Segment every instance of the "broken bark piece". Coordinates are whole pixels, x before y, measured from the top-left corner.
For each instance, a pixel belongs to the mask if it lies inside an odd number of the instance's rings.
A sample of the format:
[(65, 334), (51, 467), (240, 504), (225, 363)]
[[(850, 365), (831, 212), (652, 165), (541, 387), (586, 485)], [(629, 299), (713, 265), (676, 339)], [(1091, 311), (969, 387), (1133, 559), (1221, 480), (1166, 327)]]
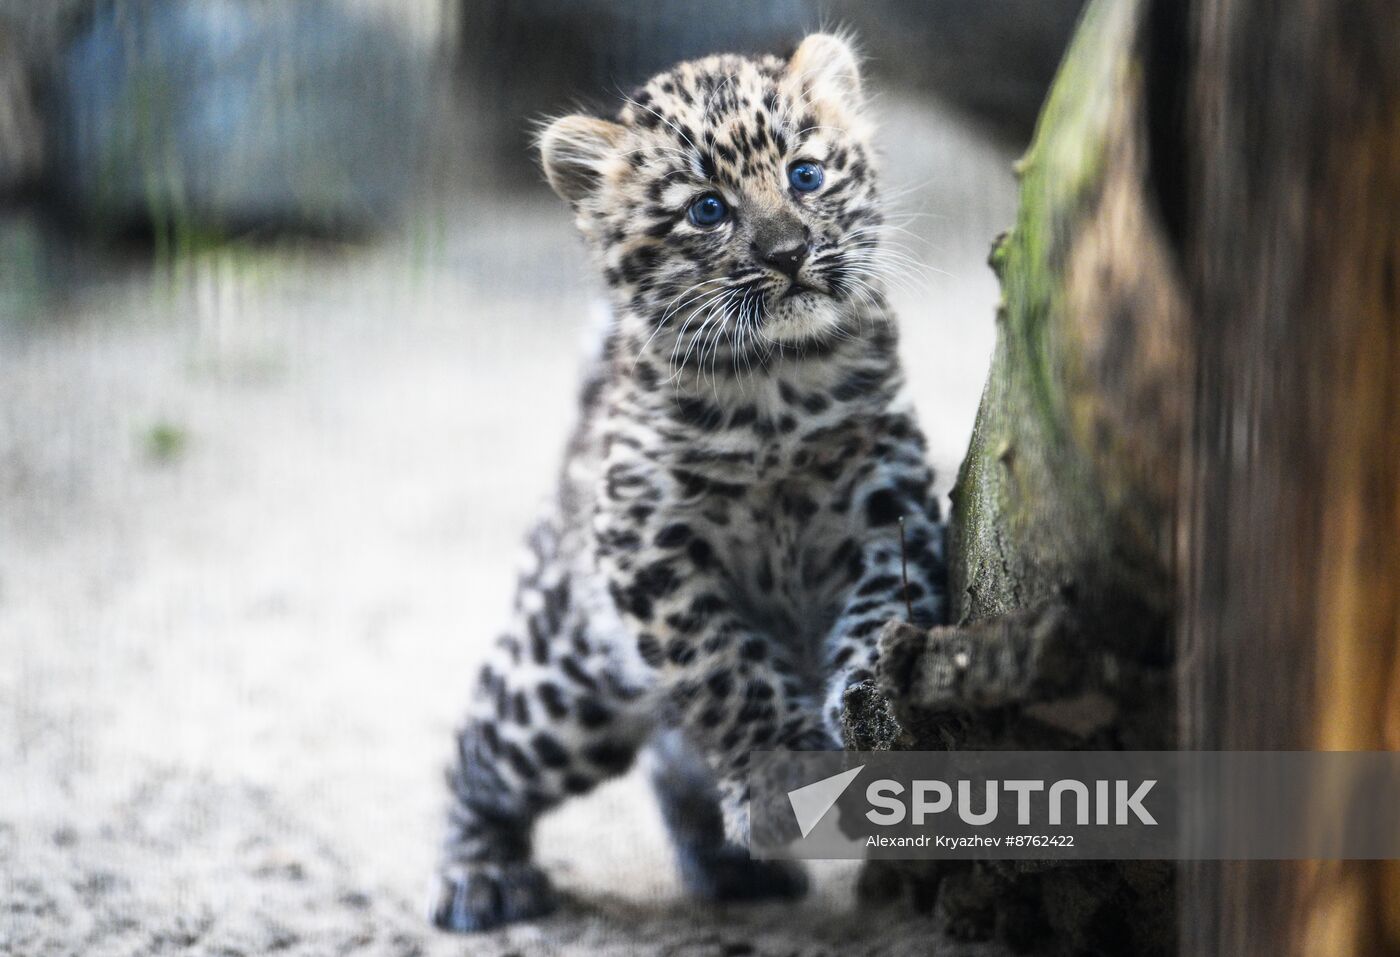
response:
[(905, 732), (887, 697), (874, 680), (866, 680), (848, 687), (843, 698), (843, 739), (848, 750), (866, 751), (907, 750), (916, 743)]
[(1078, 691), (1085, 681), (1086, 652), (1067, 608), (1056, 603), (1035, 610), (1012, 613), (961, 626), (942, 626), (924, 630), (899, 622), (890, 622), (881, 635), (882, 664), (880, 674), (885, 693), (904, 705), (931, 711), (984, 709), (1053, 699)]

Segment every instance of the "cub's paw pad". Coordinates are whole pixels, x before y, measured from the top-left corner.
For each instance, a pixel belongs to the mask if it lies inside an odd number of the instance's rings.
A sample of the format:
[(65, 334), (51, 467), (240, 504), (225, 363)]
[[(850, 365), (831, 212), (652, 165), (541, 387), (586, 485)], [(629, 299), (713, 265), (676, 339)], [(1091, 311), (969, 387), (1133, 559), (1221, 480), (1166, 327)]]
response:
[(680, 853), (681, 878), (691, 894), (702, 899), (717, 902), (735, 902), (773, 900), (794, 900), (804, 896), (808, 888), (808, 879), (800, 865), (785, 861), (755, 860), (741, 847), (729, 845), (716, 850), (684, 851)]
[(453, 867), (441, 873), (436, 897), (432, 902), (430, 915), (434, 925), (443, 930), (463, 933), (485, 931), (513, 922), (527, 920), (549, 914), (557, 904), (547, 876), (535, 866), (527, 863), (507, 864), (476, 864)]

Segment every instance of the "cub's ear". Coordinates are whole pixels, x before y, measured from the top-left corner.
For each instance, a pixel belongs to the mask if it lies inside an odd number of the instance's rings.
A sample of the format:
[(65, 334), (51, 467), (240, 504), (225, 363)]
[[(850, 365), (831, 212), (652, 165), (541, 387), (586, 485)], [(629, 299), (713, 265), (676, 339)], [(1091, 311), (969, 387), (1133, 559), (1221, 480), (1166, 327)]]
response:
[(789, 74), (800, 81), (815, 98), (833, 100), (847, 107), (854, 107), (859, 104), (861, 93), (861, 81), (858, 56), (844, 38), (829, 34), (818, 33), (806, 36), (790, 59), (788, 69)]
[(606, 165), (615, 155), (624, 131), (623, 126), (598, 118), (575, 114), (554, 119), (540, 134), (538, 143), (543, 169), (550, 185), (559, 196), (572, 204), (577, 204), (595, 189)]

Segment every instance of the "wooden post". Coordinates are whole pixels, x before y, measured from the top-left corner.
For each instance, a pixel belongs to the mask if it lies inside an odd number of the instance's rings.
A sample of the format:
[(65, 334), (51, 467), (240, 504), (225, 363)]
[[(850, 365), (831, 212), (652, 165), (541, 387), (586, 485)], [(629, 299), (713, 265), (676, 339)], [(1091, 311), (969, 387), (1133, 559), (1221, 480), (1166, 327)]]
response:
[[(1170, 198), (1179, 218), (1181, 261), (1190, 297), (1197, 366), (1183, 507), (1180, 686), (1182, 745), (1200, 749), (1400, 750), (1400, 53), (1400, 14), (1385, 1), (1199, 0), (1184, 25), (1189, 73), (1180, 83), (1181, 193)], [(1392, 864), (1205, 864), (1190, 868), (1182, 897), (1183, 952), (1197, 954), (1400, 954), (1400, 865)]]

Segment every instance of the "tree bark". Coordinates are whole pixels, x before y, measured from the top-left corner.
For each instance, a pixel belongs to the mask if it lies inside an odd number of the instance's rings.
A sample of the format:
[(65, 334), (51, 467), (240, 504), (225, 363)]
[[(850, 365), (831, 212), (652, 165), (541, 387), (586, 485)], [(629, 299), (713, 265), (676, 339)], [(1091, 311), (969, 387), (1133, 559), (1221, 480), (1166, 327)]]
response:
[[(1087, 10), (1042, 113), (1034, 143), (1022, 164), (1019, 218), (991, 258), (1004, 286), (996, 352), (970, 447), (953, 494), (951, 529), (952, 624), (926, 632), (892, 624), (878, 688), (855, 689), (847, 704), (850, 739), (859, 747), (964, 748), (1400, 749), (1400, 229), (1400, 20), (1384, 1), (1097, 0)], [(1006, 865), (872, 868), (864, 884), (873, 895), (900, 892), (939, 904), (954, 929), (1029, 921), (1048, 925), (1064, 951), (1131, 946), (1133, 953), (1171, 950), (1174, 916), (1182, 954), (1400, 953), (1400, 874), (1396, 864), (1204, 863), (1182, 867), (1180, 895), (1158, 869), (1112, 865), (1034, 870)]]

